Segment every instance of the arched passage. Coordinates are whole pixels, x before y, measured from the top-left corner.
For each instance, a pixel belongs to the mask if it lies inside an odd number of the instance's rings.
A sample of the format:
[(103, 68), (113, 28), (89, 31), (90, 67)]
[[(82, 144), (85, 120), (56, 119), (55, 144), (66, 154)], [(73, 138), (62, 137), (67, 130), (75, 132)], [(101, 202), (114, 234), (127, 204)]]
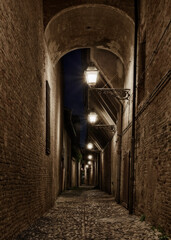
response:
[[(102, 75), (107, 82), (109, 86), (113, 87), (126, 88), (130, 88), (130, 95), (132, 92), (133, 66), (134, 23), (133, 20), (123, 11), (115, 7), (102, 4), (84, 4), (68, 8), (56, 14), (49, 22), (45, 30), (45, 37), (50, 59), (54, 68), (62, 56), (75, 49), (84, 48), (91, 48), (91, 52), (90, 56), (92, 61), (97, 65)], [(122, 127), (127, 127), (127, 125), (131, 118), (131, 112), (130, 101), (120, 102), (116, 101), (116, 99), (102, 98), (98, 94), (92, 98), (92, 104), (98, 111), (101, 116), (102, 121), (109, 124), (114, 123), (116, 129), (115, 138), (113, 138), (113, 142), (110, 142), (113, 135), (111, 133), (107, 133), (106, 130), (90, 131), (90, 138), (94, 140), (98, 146), (100, 144), (107, 152), (101, 155), (102, 163), (104, 160), (105, 156), (110, 156), (109, 150), (113, 154), (113, 158), (117, 161), (113, 164), (117, 177), (120, 175), (120, 170), (116, 170), (117, 162), (121, 162), (121, 139)], [(118, 194), (118, 186), (117, 179), (113, 180), (117, 183), (112, 186), (109, 178), (107, 172), (112, 167), (111, 158), (103, 177), (102, 182), (106, 181), (108, 186), (103, 188), (115, 193), (116, 199)], [(124, 117), (123, 126), (121, 126), (122, 124), (122, 104), (124, 107)], [(109, 141), (112, 147), (104, 148)], [(117, 71), (117, 79), (113, 77)], [(113, 113), (114, 121), (111, 117)], [(109, 190), (113, 187), (115, 190)], [(111, 105), (115, 102), (115, 106)], [(114, 150), (114, 148), (119, 150)]]
[(91, 4), (82, 5), (66, 9), (60, 12), (50, 20), (45, 30), (45, 37), (50, 54), (53, 62), (55, 63), (59, 60), (61, 56), (72, 50), (79, 48), (94, 47), (107, 49), (115, 54), (121, 58), (126, 65), (130, 61), (131, 51), (133, 47), (134, 25), (133, 20), (125, 13), (120, 10), (110, 6), (105, 5)]

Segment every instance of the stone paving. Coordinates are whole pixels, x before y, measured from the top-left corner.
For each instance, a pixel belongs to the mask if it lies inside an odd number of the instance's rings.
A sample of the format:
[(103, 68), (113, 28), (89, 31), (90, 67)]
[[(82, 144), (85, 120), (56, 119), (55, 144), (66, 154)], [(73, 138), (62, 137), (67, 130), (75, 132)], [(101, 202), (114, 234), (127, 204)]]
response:
[(61, 240), (89, 240), (93, 239), (98, 240), (125, 240), (129, 239), (134, 240), (158, 240), (161, 236), (159, 232), (152, 230), (151, 226), (144, 222), (140, 222), (140, 217), (133, 215), (129, 215), (127, 210), (123, 207), (115, 203), (112, 196), (99, 190), (83, 187), (76, 190), (68, 190), (58, 197), (53, 208), (28, 229), (18, 236), (16, 240), (50, 240), (54, 239)]

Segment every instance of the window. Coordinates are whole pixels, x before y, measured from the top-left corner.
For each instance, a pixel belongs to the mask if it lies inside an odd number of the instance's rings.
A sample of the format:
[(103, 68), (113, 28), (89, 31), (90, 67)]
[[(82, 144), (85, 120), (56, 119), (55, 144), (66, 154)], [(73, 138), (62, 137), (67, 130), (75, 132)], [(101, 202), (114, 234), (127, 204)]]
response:
[(46, 154), (49, 155), (50, 153), (50, 87), (48, 81), (46, 81)]

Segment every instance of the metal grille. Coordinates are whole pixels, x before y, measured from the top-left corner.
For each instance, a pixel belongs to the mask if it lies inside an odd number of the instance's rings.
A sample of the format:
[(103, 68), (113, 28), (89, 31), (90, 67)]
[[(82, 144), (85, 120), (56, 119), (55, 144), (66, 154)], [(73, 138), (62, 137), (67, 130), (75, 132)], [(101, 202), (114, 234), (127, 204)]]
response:
[(49, 155), (50, 153), (50, 87), (48, 81), (46, 81), (46, 154)]

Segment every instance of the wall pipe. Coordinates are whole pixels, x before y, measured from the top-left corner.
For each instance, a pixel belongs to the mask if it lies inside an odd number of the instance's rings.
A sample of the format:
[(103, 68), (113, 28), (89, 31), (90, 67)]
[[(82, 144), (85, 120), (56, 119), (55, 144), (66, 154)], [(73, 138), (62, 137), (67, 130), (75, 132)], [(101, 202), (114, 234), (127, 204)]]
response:
[(131, 214), (133, 213), (134, 205), (134, 171), (135, 153), (135, 116), (136, 98), (136, 74), (137, 56), (137, 45), (138, 27), (138, 0), (134, 0), (134, 17), (135, 23), (134, 42), (134, 57), (133, 76), (133, 95), (132, 114), (132, 127), (131, 146), (131, 150), (130, 169), (130, 175), (129, 192), (129, 214)]
[(116, 197), (116, 201), (119, 205), (120, 201), (120, 190), (121, 174), (121, 168), (122, 152), (122, 124), (123, 110), (123, 106), (119, 100), (120, 109), (119, 112), (120, 123), (118, 131), (118, 153), (117, 174), (117, 186)]

